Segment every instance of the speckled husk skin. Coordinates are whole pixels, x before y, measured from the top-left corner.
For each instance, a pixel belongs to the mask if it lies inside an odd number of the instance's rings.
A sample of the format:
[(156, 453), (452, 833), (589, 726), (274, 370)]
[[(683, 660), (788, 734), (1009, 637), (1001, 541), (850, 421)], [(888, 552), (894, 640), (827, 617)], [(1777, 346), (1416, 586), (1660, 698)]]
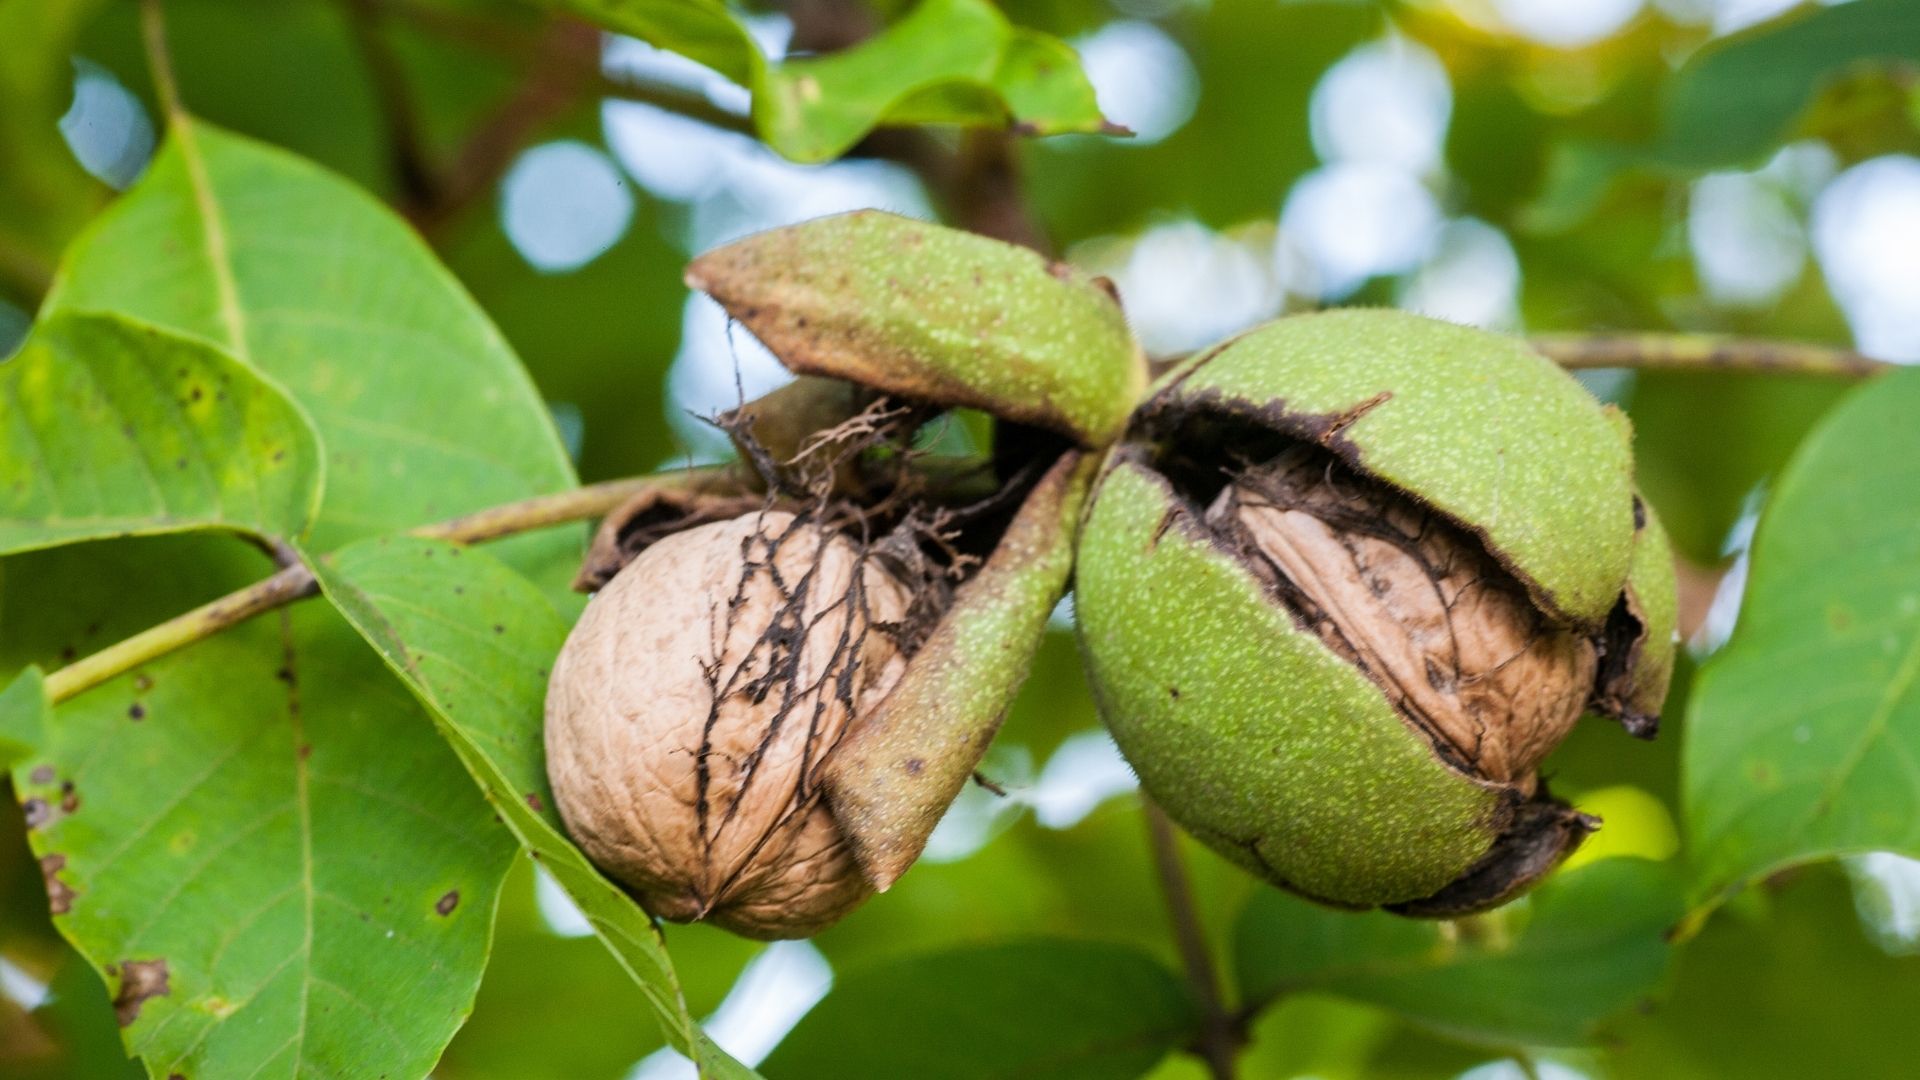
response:
[(688, 284), (712, 296), (796, 373), (837, 378), (914, 400), (981, 409), (1000, 417), (1058, 432), (1089, 448), (1104, 446), (1117, 435), (1146, 385), (1146, 367), (1113, 294), (1103, 282), (1023, 248), (885, 212), (858, 211), (757, 234), (696, 257), (685, 274)]
[(1597, 824), (1548, 797), (1533, 773), (1534, 745), (1516, 769), (1484, 770), (1412, 716), (1387, 675), (1332, 647), (1299, 605), (1306, 590), (1290, 589), (1206, 513), (1224, 476), (1292, 446), (1306, 447), (1448, 524), (1484, 548), (1550, 631), (1578, 637), (1590, 653), (1565, 676), (1592, 680), (1587, 703), (1649, 735), (1672, 663), (1672, 580), (1657, 522), (1633, 494), (1627, 424), (1550, 363), (1509, 338), (1389, 311), (1340, 311), (1278, 320), (1188, 360), (1153, 388), (1096, 483), (1077, 544), (1076, 604), (1082, 647), (1102, 713), (1148, 793), (1196, 836), (1263, 878), (1325, 904), (1445, 917), (1485, 909), (1516, 896), (1550, 870)]

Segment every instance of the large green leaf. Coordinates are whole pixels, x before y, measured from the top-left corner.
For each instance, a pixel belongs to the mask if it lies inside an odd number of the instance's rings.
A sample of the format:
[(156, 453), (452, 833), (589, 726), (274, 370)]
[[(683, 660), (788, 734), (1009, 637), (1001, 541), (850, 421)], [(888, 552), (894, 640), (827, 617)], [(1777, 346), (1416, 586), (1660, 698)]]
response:
[(1692, 696), (1684, 758), (1685, 813), (1697, 869), (1696, 898), (1708, 901), (1785, 866), (1854, 851), (1886, 849), (1920, 856), (1920, 602), (1920, 434), (1912, 420), (1920, 406), (1920, 373), (1900, 371), (1855, 391), (1809, 436), (1783, 474), (1764, 511), (1756, 534), (1746, 597), (1731, 642), (1701, 670)]
[(821, 162), (843, 154), (875, 127), (885, 124), (941, 123), (980, 126), (1014, 126), (1033, 135), (1106, 130), (1092, 87), (1071, 48), (1046, 34), (1016, 28), (988, 0), (927, 0), (869, 41), (831, 55), (770, 62), (730, 12), (716, 0), (558, 0), (563, 6), (604, 26), (695, 59), (752, 91), (754, 128), (766, 143), (793, 161)]
[(546, 777), (541, 721), (549, 667), (566, 635), (566, 624), (537, 588), (485, 553), (442, 542), (407, 537), (356, 542), (318, 565), (325, 593), (424, 703), (502, 820), (568, 893), (640, 988), (672, 1045), (700, 1061), (704, 1075), (749, 1077), (754, 1075), (705, 1040), (689, 1012), (656, 924), (623, 891), (605, 879), (565, 836)]
[(1854, 900), (1838, 867), (1811, 869), (1779, 887), (1750, 893), (1678, 950), (1671, 992), (1651, 1010), (1631, 1010), (1607, 1025), (1602, 1037), (1608, 1068), (1594, 1075), (1669, 1080), (1717, 1080), (1728, 1077), (1895, 1077), (1911, 1073), (1916, 1043), (1912, 1018), (1920, 1014), (1920, 956), (1883, 954), (1860, 931)]
[(1236, 966), (1243, 997), (1255, 1003), (1293, 992), (1326, 992), (1387, 1008), (1424, 1026), (1464, 1039), (1506, 1045), (1575, 1045), (1585, 1041), (1598, 1021), (1652, 994), (1670, 962), (1663, 934), (1679, 914), (1678, 882), (1666, 866), (1637, 859), (1605, 859), (1552, 878), (1522, 904), (1458, 924), (1411, 921), (1383, 913), (1350, 914), (1320, 908), (1276, 890), (1261, 890), (1247, 907), (1236, 930)]
[(304, 532), (320, 498), (322, 465), (317, 439), (297, 406), (265, 378), (205, 342), (113, 316), (69, 313), (44, 320), (21, 352), (0, 369), (0, 553), (81, 540), (209, 527), (232, 528), (266, 538), (290, 541)]
[(783, 1041), (766, 1064), (767, 1074), (789, 1080), (854, 1077), (913, 1077), (917, 1080), (969, 1080), (1029, 1076), (1061, 1080), (1122, 1080), (1143, 1075), (1171, 1050), (1191, 1039), (1197, 1012), (1183, 985), (1154, 959), (1129, 946), (1061, 938), (973, 946), (905, 958), (841, 974), (831, 992)]
[[(179, 1061), (196, 1073), (423, 1073), (468, 1010), (485, 958), (492, 905), (513, 846), (419, 707), (336, 613), (318, 605), (205, 642), (65, 704), (50, 720), (44, 755), (15, 773), (22, 784), (44, 769), (81, 786), (82, 811), (35, 833), (35, 851), (58, 858), (77, 899), (61, 930), (125, 994), (127, 960), (167, 959), (169, 994), (127, 1030), (128, 1044), (162, 1074)], [(117, 310), (220, 346), (280, 384), (311, 419), (324, 444), (328, 486), (306, 544), (321, 547), (563, 487), (573, 481), (543, 405), (500, 336), (407, 227), (369, 197), (301, 160), (181, 118), (146, 176), (74, 244), (46, 310)], [(47, 662), (122, 635), (263, 574), (259, 558), (235, 569), (236, 549), (113, 548), (171, 552), (177, 564), (110, 563), (98, 548), (10, 577), (8, 646)], [(563, 576), (578, 534), (563, 530), (502, 544), (502, 556), (546, 582)], [(266, 896), (276, 902), (244, 927), (245, 950), (220, 938)], [(155, 908), (150, 899), (181, 883), (186, 901)], [(425, 906), (424, 928), (414, 922), (416, 893), (436, 887)], [(228, 841), (215, 864), (193, 862)]]
[[(418, 709), (344, 624), (324, 607), (308, 605), (252, 622), (123, 676), (65, 704), (46, 721), (38, 747), (12, 771), (59, 928), (106, 977), (130, 1052), (142, 1056), (154, 1076), (271, 1076), (424, 1075), (469, 1008), (484, 963), (498, 886), (515, 848)], [(167, 537), (58, 549), (13, 557), (0, 630), (12, 649), (31, 641), (46, 655), (62, 641), (123, 636), (213, 591), (257, 577), (266, 560), (238, 545), (191, 537)], [(73, 587), (83, 576), (111, 585)]]
[(404, 527), (571, 483), (571, 473), (545, 410), (505, 341), (414, 233), (373, 199), (330, 174), (289, 154), (181, 117), (144, 178), (74, 243), (47, 308), (113, 310), (215, 342), (277, 381), (309, 413), (327, 451), (327, 491), (309, 543), (320, 551), (370, 531)]

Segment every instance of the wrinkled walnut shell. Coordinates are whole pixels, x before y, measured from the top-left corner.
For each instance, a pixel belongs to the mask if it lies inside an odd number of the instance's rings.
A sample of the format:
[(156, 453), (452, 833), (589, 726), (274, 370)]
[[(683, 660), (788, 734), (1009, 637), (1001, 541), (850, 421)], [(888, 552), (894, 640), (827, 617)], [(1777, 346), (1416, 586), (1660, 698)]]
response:
[(909, 590), (846, 537), (781, 511), (765, 511), (697, 526), (655, 541), (625, 566), (591, 602), (555, 662), (546, 707), (548, 768), (560, 812), (574, 838), (601, 869), (627, 886), (650, 912), (673, 921), (704, 919), (756, 939), (806, 936), (837, 920), (872, 894), (820, 789), (820, 764), (853, 718), (887, 695), (907, 664), (889, 630), (908, 610)]

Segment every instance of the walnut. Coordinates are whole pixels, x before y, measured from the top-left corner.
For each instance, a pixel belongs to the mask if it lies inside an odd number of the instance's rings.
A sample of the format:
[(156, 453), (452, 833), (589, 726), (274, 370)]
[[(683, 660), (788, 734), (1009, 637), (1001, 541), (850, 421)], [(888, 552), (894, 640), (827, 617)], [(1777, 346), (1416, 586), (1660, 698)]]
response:
[(1580, 719), (1595, 682), (1599, 653), (1591, 638), (1549, 622), (1476, 539), (1405, 496), (1355, 475), (1324, 452), (1299, 447), (1245, 472), (1223, 490), (1208, 510), (1208, 523), (1243, 537), (1275, 586), (1329, 646), (1373, 677), (1398, 711), (1463, 771), (1533, 792), (1536, 767)]
[(574, 838), (601, 869), (627, 886), (650, 912), (672, 921), (706, 920), (757, 939), (806, 936), (845, 914), (872, 894), (823, 795), (823, 763), (852, 720), (886, 697), (907, 665), (894, 632), (910, 605), (910, 590), (854, 540), (792, 513), (768, 510), (688, 528), (650, 544), (595, 596), (554, 664), (546, 708), (548, 766), (560, 812)]

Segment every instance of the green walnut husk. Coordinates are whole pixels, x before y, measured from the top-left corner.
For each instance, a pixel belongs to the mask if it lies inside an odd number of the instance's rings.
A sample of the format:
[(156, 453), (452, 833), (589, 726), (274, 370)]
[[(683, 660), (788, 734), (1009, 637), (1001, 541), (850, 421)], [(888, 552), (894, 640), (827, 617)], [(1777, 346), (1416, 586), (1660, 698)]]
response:
[[(1147, 378), (1110, 289), (1021, 249), (888, 214), (858, 213), (759, 234), (696, 258), (687, 280), (710, 294), (802, 378), (719, 419), (743, 453), (738, 467), (677, 478), (640, 494), (604, 521), (576, 584), (596, 594), (556, 663), (547, 706), (548, 771), (570, 832), (597, 864), (663, 919), (704, 919), (757, 938), (808, 936), (841, 917), (909, 869), (997, 731), (1071, 573), (1073, 534), (1103, 447), (1118, 435)], [(919, 440), (954, 409), (979, 410), (992, 420), (992, 453), (960, 460), (925, 457)]]
[(1188, 360), (1161, 380), (1138, 409), (1096, 483), (1077, 545), (1076, 598), (1082, 647), (1103, 716), (1148, 793), (1194, 835), (1270, 882), (1330, 905), (1445, 917), (1496, 907), (1548, 873), (1598, 824), (1549, 795), (1537, 765), (1585, 711), (1614, 716), (1636, 735), (1651, 736), (1672, 667), (1673, 574), (1663, 532), (1634, 491), (1628, 425), (1552, 364), (1512, 339), (1397, 312), (1352, 310), (1281, 319)]

